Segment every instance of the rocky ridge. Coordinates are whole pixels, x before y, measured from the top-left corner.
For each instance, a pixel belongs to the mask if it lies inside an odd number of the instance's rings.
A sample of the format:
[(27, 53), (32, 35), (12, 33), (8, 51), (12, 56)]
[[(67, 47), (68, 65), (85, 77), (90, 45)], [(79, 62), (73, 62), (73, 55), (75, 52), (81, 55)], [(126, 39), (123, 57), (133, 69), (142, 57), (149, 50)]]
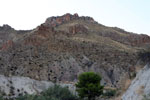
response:
[(48, 26), (55, 27), (59, 25), (63, 24), (72, 20), (74, 20), (78, 19), (79, 21), (79, 19), (83, 20), (87, 20), (91, 22), (95, 22), (93, 18), (89, 17), (83, 17), (85, 16), (79, 17), (77, 13), (76, 13), (73, 15), (72, 15), (68, 13), (62, 16), (53, 17), (47, 18), (47, 19), (44, 24), (44, 25)]

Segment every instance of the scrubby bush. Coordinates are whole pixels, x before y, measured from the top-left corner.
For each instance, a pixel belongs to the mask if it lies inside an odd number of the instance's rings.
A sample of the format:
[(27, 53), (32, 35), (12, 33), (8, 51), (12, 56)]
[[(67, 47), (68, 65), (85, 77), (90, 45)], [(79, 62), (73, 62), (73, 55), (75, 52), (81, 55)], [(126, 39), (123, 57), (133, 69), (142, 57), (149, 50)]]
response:
[(46, 91), (45, 91), (42, 93), (41, 94), (48, 99), (52, 98), (60, 100), (77, 100), (77, 96), (73, 95), (68, 89), (67, 87), (62, 87), (58, 85), (54, 85), (56, 86), (50, 88)]
[(32, 95), (26, 94), (28, 95), (20, 96), (17, 98), (15, 99), (18, 100), (36, 100), (37, 96), (36, 95)]
[(39, 95), (27, 95), (18, 97), (16, 100), (78, 100), (77, 96), (73, 95), (68, 89), (67, 87), (62, 87), (58, 85), (53, 86), (55, 87), (50, 87), (50, 88), (43, 92)]
[(114, 90), (108, 89), (110, 90), (106, 90), (106, 91), (103, 95), (103, 96), (108, 97), (112, 97), (116, 95), (116, 90)]

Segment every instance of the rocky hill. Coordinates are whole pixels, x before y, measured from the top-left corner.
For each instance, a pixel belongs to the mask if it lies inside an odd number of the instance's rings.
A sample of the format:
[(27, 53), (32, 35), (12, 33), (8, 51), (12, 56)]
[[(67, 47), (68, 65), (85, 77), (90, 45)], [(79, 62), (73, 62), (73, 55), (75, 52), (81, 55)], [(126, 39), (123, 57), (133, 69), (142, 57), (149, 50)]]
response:
[(0, 27), (0, 74), (7, 77), (16, 76), (28, 77), (40, 81), (48, 81), (66, 84), (74, 84), (77, 80), (78, 75), (83, 72), (89, 71), (93, 71), (102, 75), (102, 83), (106, 86), (124, 90), (127, 88), (130, 82), (128, 80), (132, 79), (135, 75), (137, 66), (143, 66), (138, 63), (139, 59), (138, 57), (138, 53), (144, 50), (149, 46), (150, 42), (150, 37), (146, 35), (132, 33), (116, 27), (108, 27), (98, 23), (93, 18), (89, 17), (82, 16), (78, 16), (78, 14), (70, 15), (72, 14), (66, 14), (62, 16), (52, 17), (48, 18), (45, 22), (34, 29), (25, 31), (20, 30), (20, 31), (14, 29), (7, 25)]

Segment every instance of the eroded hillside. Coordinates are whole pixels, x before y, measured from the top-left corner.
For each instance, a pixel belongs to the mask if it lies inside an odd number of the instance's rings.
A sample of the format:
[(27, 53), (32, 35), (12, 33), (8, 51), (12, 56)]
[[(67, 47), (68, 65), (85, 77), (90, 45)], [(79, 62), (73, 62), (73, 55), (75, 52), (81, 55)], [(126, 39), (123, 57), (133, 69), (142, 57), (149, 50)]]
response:
[(102, 83), (106, 86), (112, 87), (119, 88), (125, 85), (127, 79), (131, 79), (134, 75), (136, 67), (138, 60), (138, 52), (144, 50), (146, 46), (150, 44), (150, 37), (146, 35), (140, 35), (132, 33), (127, 32), (119, 28), (107, 27), (98, 23), (91, 17), (78, 16), (78, 14), (70, 15), (72, 14), (66, 14), (62, 16), (52, 17), (48, 18), (45, 23), (42, 24), (36, 28), (31, 31), (18, 31), (11, 29), (12, 32), (5, 30), (10, 34), (5, 34), (4, 30), (5, 26), (0, 28), (0, 36), (4, 37), (0, 39), (1, 43), (0, 60), (0, 74), (7, 76), (23, 76), (32, 78), (38, 80), (40, 80), (64, 83), (75, 83), (79, 74), (86, 71), (93, 71), (102, 75)]

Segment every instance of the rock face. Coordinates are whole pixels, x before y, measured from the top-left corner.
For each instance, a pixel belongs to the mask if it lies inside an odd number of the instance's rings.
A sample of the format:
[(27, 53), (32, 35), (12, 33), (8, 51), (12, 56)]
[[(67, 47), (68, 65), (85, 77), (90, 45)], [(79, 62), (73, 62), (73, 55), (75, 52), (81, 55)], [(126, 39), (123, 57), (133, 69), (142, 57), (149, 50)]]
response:
[(130, 86), (126, 92), (122, 97), (122, 100), (143, 100), (144, 98), (144, 96), (149, 97), (150, 95), (150, 64), (147, 64), (137, 75), (136, 77), (132, 82)]
[(22, 30), (18, 30), (18, 31), (12, 28), (11, 26), (7, 25), (2, 25), (4, 26), (0, 27), (0, 50), (5, 50), (9, 48), (10, 46), (11, 48), (13, 44), (16, 40), (17, 42), (17, 39), (21, 38), (24, 34), (30, 32), (30, 30), (25, 30), (27, 31)]
[[(47, 89), (52, 86), (54, 86), (54, 83), (46, 81), (39, 81), (26, 77), (22, 77), (16, 76), (6, 77), (2, 75), (0, 75), (0, 91), (3, 91), (6, 95), (4, 96), (15, 97), (16, 97), (20, 95), (31, 94), (38, 94), (43, 91)], [(66, 84), (62, 83), (64, 84), (59, 83), (61, 84), (57, 83), (63, 87), (65, 87), (65, 86), (69, 88), (74, 94), (75, 92), (75, 88), (73, 84)]]

